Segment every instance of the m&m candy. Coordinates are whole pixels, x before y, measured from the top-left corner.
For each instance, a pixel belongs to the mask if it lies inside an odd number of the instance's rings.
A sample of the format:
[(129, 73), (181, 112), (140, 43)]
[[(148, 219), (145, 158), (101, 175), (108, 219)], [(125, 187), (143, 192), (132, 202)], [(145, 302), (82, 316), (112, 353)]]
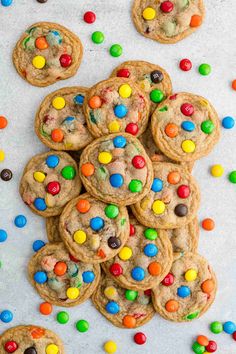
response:
[(59, 353), (59, 349), (57, 345), (53, 344), (49, 344), (49, 346), (48, 344), (45, 350), (46, 354), (57, 354)]
[(62, 312), (58, 312), (57, 315), (57, 322), (61, 324), (65, 324), (69, 322), (69, 316), (68, 312), (64, 311), (60, 311)]
[(71, 300), (74, 300), (78, 298), (80, 294), (80, 292), (78, 288), (73, 287), (69, 287), (66, 292), (67, 297)]
[(42, 271), (39, 271), (34, 274), (34, 278), (35, 282), (39, 284), (43, 284), (47, 282), (48, 278), (46, 273)]
[(114, 301), (111, 301), (107, 303), (105, 309), (106, 307), (106, 311), (111, 314), (116, 314), (120, 311), (120, 307), (118, 303)]
[(75, 178), (76, 172), (74, 167), (72, 166), (65, 166), (61, 171), (61, 175), (62, 175), (64, 179), (69, 180), (73, 180)]
[(8, 235), (6, 231), (2, 229), (0, 229), (0, 243), (3, 242), (5, 242), (7, 239)]
[(119, 88), (118, 92), (119, 92), (120, 97), (124, 98), (128, 98), (130, 97), (132, 93), (132, 89), (129, 84), (122, 84)]
[(41, 248), (45, 246), (45, 242), (41, 240), (38, 240), (34, 241), (34, 242), (32, 247), (35, 252), (39, 251)]
[(112, 354), (116, 352), (117, 350), (117, 346), (116, 342), (112, 341), (107, 341), (104, 345), (104, 349), (107, 354)]
[(137, 169), (141, 169), (145, 167), (146, 163), (145, 159), (141, 156), (139, 155), (137, 155), (133, 157), (132, 161), (132, 165)]
[(199, 354), (204, 354), (205, 350), (205, 347), (198, 343), (199, 342), (194, 342), (192, 346), (192, 349), (194, 353)]
[(118, 136), (113, 139), (113, 143), (115, 148), (123, 148), (125, 147), (127, 142), (125, 137), (121, 136)]
[(182, 298), (184, 298), (190, 296), (191, 292), (190, 288), (187, 286), (180, 286), (177, 290), (177, 295)]
[(163, 189), (163, 182), (162, 180), (158, 178), (154, 178), (151, 188), (152, 191), (156, 193), (159, 192)]
[(210, 329), (212, 333), (217, 334), (221, 333), (223, 331), (223, 327), (222, 323), (218, 321), (215, 321), (210, 324)]
[(87, 332), (89, 328), (89, 324), (88, 321), (82, 319), (82, 320), (77, 321), (76, 325), (76, 329), (80, 332), (82, 333)]
[(42, 198), (36, 198), (34, 201), (34, 205), (37, 210), (41, 211), (45, 211), (47, 208), (47, 206), (45, 200)]
[(134, 179), (129, 183), (128, 189), (129, 187), (130, 192), (134, 193), (138, 193), (142, 191), (142, 182), (140, 180)]
[(90, 24), (94, 23), (96, 19), (96, 15), (95, 13), (91, 11), (87, 11), (84, 15), (84, 21), (89, 24)]
[(202, 221), (202, 225), (203, 229), (207, 231), (211, 231), (215, 228), (215, 224), (214, 220), (210, 218), (207, 218)]
[(195, 124), (191, 121), (183, 121), (181, 125), (181, 128), (186, 131), (188, 132), (192, 132), (195, 128)]
[(107, 205), (105, 209), (105, 213), (108, 218), (112, 219), (116, 218), (119, 214), (119, 208), (115, 205), (109, 204), (111, 205)]
[(60, 160), (58, 156), (56, 155), (49, 155), (46, 159), (46, 163), (49, 168), (53, 168), (57, 167), (57, 164), (58, 166)]
[(192, 62), (188, 59), (182, 59), (179, 64), (180, 69), (183, 71), (188, 71), (192, 69)]
[(38, 55), (34, 57), (32, 61), (33, 66), (37, 69), (43, 69), (46, 64), (46, 60), (43, 56), (39, 55)]
[(235, 121), (233, 117), (227, 116), (228, 117), (224, 117), (222, 121), (222, 126), (226, 129), (232, 129), (234, 127), (235, 123)]
[(131, 301), (135, 301), (138, 296), (138, 291), (130, 290), (126, 290), (125, 292), (125, 296), (127, 300)]
[(40, 304), (39, 309), (39, 310), (41, 314), (46, 316), (51, 314), (52, 313), (52, 309), (53, 309), (51, 304), (47, 302), (44, 302)]
[(133, 279), (139, 282), (140, 281), (142, 281), (145, 277), (145, 272), (143, 268), (138, 266), (136, 267), (134, 267), (131, 271), (131, 275)]
[(0, 116), (0, 129), (2, 129), (6, 128), (7, 124), (8, 126), (8, 122), (7, 118), (3, 117), (5, 116)]
[(217, 349), (217, 343), (214, 341), (210, 340), (208, 344), (205, 349), (206, 349), (207, 352), (212, 353), (216, 351)]
[(18, 348), (18, 344), (14, 341), (7, 341), (4, 346), (4, 348), (7, 352), (8, 353), (14, 353)]
[(92, 283), (94, 281), (95, 277), (95, 275), (93, 271), (86, 271), (82, 273), (82, 276), (84, 283)]
[(14, 222), (15, 226), (19, 228), (23, 228), (27, 223), (27, 220), (25, 216), (23, 215), (17, 215), (14, 220)]
[(103, 33), (100, 31), (96, 31), (92, 33), (92, 38), (91, 36), (92, 41), (96, 44), (100, 44), (103, 43), (105, 38)]
[(236, 171), (232, 171), (232, 173), (231, 171), (228, 177), (229, 181), (234, 184), (236, 183)]
[(167, 13), (169, 13), (173, 11), (174, 7), (174, 5), (172, 1), (164, 1), (162, 2), (160, 7), (162, 12)]
[(142, 345), (146, 343), (146, 339), (147, 339), (145, 334), (141, 332), (137, 332), (134, 336), (134, 342), (139, 345)]
[(214, 177), (221, 177), (224, 173), (224, 168), (221, 166), (223, 165), (217, 164), (212, 166), (210, 172), (211, 170), (211, 175)]
[(151, 91), (150, 94), (150, 98), (152, 102), (156, 103), (160, 103), (164, 98), (164, 94), (161, 90), (155, 89)]
[(158, 251), (158, 249), (156, 245), (154, 244), (150, 244), (152, 243), (148, 244), (144, 247), (144, 254), (148, 257), (153, 257), (157, 255)]
[(11, 170), (9, 169), (3, 169), (0, 173), (0, 178), (4, 181), (10, 181), (12, 179), (13, 175)]
[(162, 285), (167, 286), (171, 286), (174, 282), (174, 275), (171, 273), (167, 274), (166, 276), (162, 281)]
[(139, 130), (138, 125), (135, 123), (131, 123), (127, 124), (127, 125), (125, 129), (125, 133), (126, 132), (130, 134), (135, 136), (135, 134), (136, 136)]
[(125, 246), (120, 250), (119, 254), (119, 258), (125, 261), (131, 258), (132, 256), (132, 249), (129, 247)]
[(121, 45), (119, 44), (113, 44), (110, 48), (109, 53), (110, 51), (110, 55), (114, 57), (118, 57), (122, 55), (123, 51), (123, 49)]
[(231, 321), (228, 321), (223, 324), (223, 328), (224, 332), (228, 334), (232, 334), (236, 331), (236, 327), (235, 323)]
[(166, 207), (165, 206), (164, 202), (160, 200), (155, 200), (152, 205), (152, 209), (155, 214), (160, 215), (158, 214), (163, 214), (165, 210)]
[(104, 226), (104, 220), (100, 217), (95, 217), (91, 219), (90, 220), (90, 227), (95, 231), (100, 231)]
[(204, 63), (200, 65), (198, 69), (200, 74), (204, 76), (208, 76), (211, 72), (211, 66), (209, 64), (205, 63)]
[(114, 276), (118, 276), (122, 274), (123, 273), (123, 269), (121, 265), (118, 263), (113, 263), (110, 267), (109, 269), (110, 273)]
[(104, 152), (100, 152), (98, 156), (98, 161), (103, 164), (109, 164), (111, 162), (112, 158), (112, 154), (108, 152), (102, 151)]
[(120, 105), (116, 105), (114, 108), (114, 112), (115, 116), (119, 118), (123, 118), (127, 115), (128, 111), (127, 107), (125, 105), (121, 104)]
[(74, 241), (79, 244), (83, 244), (86, 241), (87, 237), (86, 232), (85, 232), (82, 230), (78, 230), (74, 233), (73, 237)]
[(13, 319), (13, 313), (9, 310), (5, 310), (1, 312), (0, 315), (0, 320), (5, 323), (8, 323), (12, 321)]
[(153, 241), (154, 240), (158, 237), (158, 234), (156, 230), (151, 228), (149, 228), (145, 230), (144, 233), (145, 238), (146, 238)]
[(215, 128), (214, 123), (210, 120), (206, 120), (202, 122), (201, 126), (201, 130), (206, 134), (211, 134)]
[(156, 13), (155, 9), (152, 8), (152, 7), (148, 7), (144, 9), (142, 15), (144, 19), (148, 21), (152, 20), (156, 17)]
[(186, 281), (190, 282), (196, 280), (197, 278), (197, 274), (198, 274), (196, 270), (194, 269), (190, 269), (186, 271), (184, 276)]

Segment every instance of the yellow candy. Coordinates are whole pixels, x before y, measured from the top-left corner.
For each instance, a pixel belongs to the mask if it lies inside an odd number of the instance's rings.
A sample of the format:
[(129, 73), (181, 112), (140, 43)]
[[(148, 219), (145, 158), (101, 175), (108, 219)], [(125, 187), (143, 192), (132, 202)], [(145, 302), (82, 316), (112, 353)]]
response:
[(116, 287), (110, 286), (108, 287), (106, 287), (104, 291), (104, 295), (109, 299), (111, 300), (115, 300), (116, 299), (118, 294), (116, 289), (114, 288)]
[(40, 183), (44, 182), (44, 181), (46, 177), (44, 173), (37, 171), (38, 172), (34, 172), (33, 176), (36, 181)]
[(55, 109), (60, 110), (64, 108), (66, 104), (65, 99), (63, 97), (57, 96), (59, 97), (55, 97), (52, 102), (52, 105)]
[(57, 345), (53, 344), (49, 344), (48, 346), (47, 344), (46, 350), (46, 354), (57, 354), (59, 353), (59, 349)]
[(182, 150), (187, 153), (191, 153), (195, 151), (195, 147), (196, 147), (194, 142), (191, 140), (184, 140), (182, 143)]
[(145, 80), (140, 81), (139, 84), (142, 90), (146, 91), (144, 92), (149, 92), (150, 90), (151, 85), (150, 85), (149, 81), (145, 79)]
[(53, 195), (52, 195), (48, 193), (46, 193), (45, 202), (48, 207), (54, 207), (56, 203), (56, 200)]
[(32, 61), (33, 66), (38, 69), (43, 69), (46, 63), (46, 61), (44, 57), (42, 56), (35, 56)]
[(107, 152), (100, 152), (98, 156), (98, 161), (103, 164), (109, 164), (111, 162), (112, 158), (112, 157), (111, 153)]
[(2, 160), (3, 162), (5, 158), (5, 154), (3, 150), (0, 150), (0, 163)]
[(72, 300), (77, 299), (80, 293), (79, 289), (77, 288), (69, 287), (71, 288), (68, 288), (66, 293), (68, 298)]
[(197, 276), (197, 274), (198, 274), (196, 270), (192, 269), (189, 269), (189, 270), (185, 272), (185, 280), (188, 281), (192, 281), (196, 280)]
[(119, 253), (119, 255), (120, 259), (125, 260), (123, 261), (130, 259), (132, 255), (132, 249), (128, 247), (124, 246), (126, 247), (123, 247)]
[(221, 177), (224, 173), (224, 167), (223, 169), (222, 165), (218, 164), (214, 165), (211, 168), (211, 175), (214, 177)]
[(208, 106), (208, 102), (206, 100), (202, 99), (200, 100), (200, 104), (204, 106)]
[(124, 84), (120, 86), (119, 89), (119, 95), (123, 98), (128, 98), (130, 97), (132, 93), (132, 89), (131, 89), (130, 85), (126, 84)]
[(142, 200), (141, 199), (140, 205), (141, 209), (146, 210), (147, 210), (149, 206), (150, 198), (146, 197)]
[(145, 20), (152, 20), (156, 17), (156, 13), (155, 9), (151, 8), (152, 7), (149, 7), (145, 8), (142, 15)]
[(154, 213), (160, 215), (158, 214), (163, 214), (165, 210), (165, 205), (163, 201), (159, 200), (155, 200), (152, 205), (152, 209)]
[(119, 122), (115, 121), (113, 121), (109, 123), (108, 128), (110, 133), (114, 133), (119, 132), (120, 128), (120, 126)]
[(86, 240), (86, 233), (82, 230), (78, 230), (74, 233), (73, 237), (75, 242), (79, 244), (83, 244)]
[(117, 350), (117, 344), (113, 341), (107, 341), (104, 345), (104, 349), (106, 353), (111, 354), (115, 353)]

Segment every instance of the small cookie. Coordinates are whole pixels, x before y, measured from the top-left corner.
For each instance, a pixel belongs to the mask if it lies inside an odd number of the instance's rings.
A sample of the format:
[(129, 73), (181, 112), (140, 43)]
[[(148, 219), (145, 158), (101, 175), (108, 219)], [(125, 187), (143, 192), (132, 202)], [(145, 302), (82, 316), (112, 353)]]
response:
[(60, 216), (58, 215), (59, 216), (54, 216), (46, 218), (46, 230), (48, 239), (50, 243), (54, 243), (61, 242), (62, 240), (59, 231), (59, 224)]
[(88, 192), (95, 197), (105, 202), (113, 203), (119, 205), (129, 205), (134, 203), (143, 198), (150, 190), (153, 179), (153, 170), (151, 162), (139, 140), (130, 135), (131, 134), (112, 134), (96, 140), (84, 149), (81, 156), (79, 169), (83, 184)]
[(205, 10), (203, 0), (174, 0), (168, 1), (164, 0), (135, 0), (133, 5), (132, 14), (133, 20), (137, 30), (139, 32), (146, 37), (153, 39), (162, 43), (169, 44), (175, 43), (183, 39), (196, 31), (198, 27), (202, 24), (205, 14)]
[(107, 204), (99, 200), (98, 200), (86, 193), (70, 201), (64, 209), (60, 218), (60, 233), (62, 239), (70, 253), (76, 258), (84, 262), (95, 263), (105, 262), (116, 255), (123, 247), (129, 236), (129, 217), (126, 207), (119, 207), (113, 204)]
[(151, 320), (155, 313), (151, 299), (151, 290), (144, 291), (135, 291), (122, 288), (111, 278), (102, 273), (102, 275), (99, 284), (92, 296), (93, 303), (99, 312), (117, 327), (126, 328), (136, 328), (143, 325)]
[(156, 144), (164, 154), (168, 156), (170, 159), (181, 162), (188, 162), (196, 160), (210, 153), (214, 146), (218, 141), (220, 137), (220, 122), (217, 114), (213, 106), (204, 98), (195, 94), (185, 93), (178, 93), (167, 98), (157, 109), (152, 116), (151, 127), (154, 140)]
[(93, 136), (98, 137), (112, 133), (126, 132), (137, 137), (145, 131), (148, 122), (150, 110), (150, 104), (148, 99), (142, 89), (133, 81), (122, 78), (115, 77), (100, 82), (91, 88), (86, 96), (84, 106), (84, 110), (88, 127)]
[(57, 90), (45, 97), (38, 110), (35, 119), (35, 131), (40, 140), (48, 147), (55, 150), (79, 150), (83, 148), (91, 142), (93, 138), (87, 128), (86, 122), (83, 110), (84, 97), (88, 89), (83, 87), (68, 87)]
[(58, 243), (56, 244), (47, 244), (36, 253), (31, 259), (28, 265), (28, 272), (30, 281), (40, 295), (44, 300), (57, 306), (70, 307), (81, 304), (89, 298), (95, 289), (100, 279), (100, 266), (89, 263), (83, 263), (74, 258), (66, 249), (63, 243)]
[(143, 199), (131, 206), (133, 212), (137, 219), (143, 224), (150, 227), (165, 229), (172, 229), (181, 227), (188, 224), (196, 216), (200, 202), (200, 190), (194, 178), (184, 168), (179, 165), (170, 163), (166, 163), (153, 163), (154, 177), (151, 190)]
[(152, 299), (155, 310), (163, 317), (166, 319), (177, 322), (190, 321), (203, 315), (214, 301), (217, 288), (217, 283), (215, 275), (213, 271), (209, 265), (207, 260), (198, 254), (186, 253), (184, 256), (176, 258), (169, 273), (158, 286), (152, 289), (153, 293)]
[(13, 327), (7, 330), (0, 335), (0, 353), (3, 354), (11, 353), (20, 354), (39, 354), (52, 353), (63, 354), (65, 353), (63, 344), (61, 340), (58, 335), (51, 331), (45, 328), (33, 325), (23, 325), (19, 326)]
[(150, 113), (153, 113), (159, 103), (172, 93), (172, 85), (170, 77), (166, 71), (158, 65), (143, 61), (128, 61), (121, 64), (112, 71), (111, 77), (122, 77), (127, 78), (136, 82), (144, 92), (148, 95), (150, 102)]
[(168, 273), (171, 267), (173, 259), (172, 246), (166, 233), (164, 230), (157, 230), (152, 228), (148, 228), (142, 225), (132, 216), (130, 219), (130, 236), (124, 246), (116, 257), (102, 264), (104, 271), (116, 281), (120, 286), (134, 290), (146, 290), (151, 288), (158, 284)]
[(58, 24), (47, 22), (40, 22), (32, 25), (26, 30), (17, 43), (13, 52), (13, 62), (17, 71), (22, 78), (35, 86), (48, 86), (60, 80), (63, 80), (71, 77), (75, 75), (80, 65), (82, 59), (83, 51), (82, 43), (76, 35), (66, 28)]

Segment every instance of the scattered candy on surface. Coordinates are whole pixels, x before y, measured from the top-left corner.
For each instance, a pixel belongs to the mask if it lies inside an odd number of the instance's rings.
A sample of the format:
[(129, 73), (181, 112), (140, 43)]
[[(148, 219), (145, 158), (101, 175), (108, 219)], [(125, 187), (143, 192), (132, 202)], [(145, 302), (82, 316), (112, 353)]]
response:
[(227, 116), (223, 118), (222, 122), (222, 126), (226, 129), (232, 129), (234, 127), (235, 123), (235, 121), (233, 117)]
[(91, 11), (87, 11), (84, 15), (84, 21), (89, 24), (91, 24), (95, 22), (96, 20), (96, 15), (95, 13)]
[(47, 302), (44, 302), (40, 304), (39, 309), (39, 310), (41, 314), (46, 316), (51, 314), (52, 313), (52, 309), (53, 309), (51, 304)]
[(179, 64), (180, 69), (183, 71), (188, 71), (192, 69), (192, 62), (188, 59), (182, 59)]
[(110, 47), (109, 51), (111, 56), (114, 57), (118, 57), (122, 55), (123, 51), (123, 49), (121, 45), (119, 44), (114, 44)]
[(210, 218), (207, 218), (203, 220), (202, 223), (202, 228), (207, 231), (211, 231), (215, 228), (215, 224), (214, 220)]
[(62, 312), (58, 312), (57, 315), (57, 322), (61, 324), (65, 324), (68, 323), (69, 319), (69, 315), (68, 312), (64, 311), (60, 311)]
[(11, 170), (9, 169), (3, 169), (0, 174), (1, 179), (4, 181), (10, 181), (12, 179), (13, 175)]
[(231, 86), (234, 91), (236, 91), (236, 78), (234, 81), (233, 79)]
[(211, 175), (214, 177), (221, 177), (224, 173), (224, 168), (221, 166), (223, 165), (217, 164), (212, 166), (210, 172), (211, 170)]
[(116, 342), (110, 340), (110, 341), (105, 342), (104, 347), (104, 351), (109, 354), (111, 354), (116, 353), (117, 349), (117, 345)]
[(5, 323), (8, 323), (12, 321), (13, 319), (13, 314), (12, 312), (8, 310), (5, 310), (1, 312), (0, 315), (0, 320)]
[(8, 120), (3, 116), (0, 116), (0, 129), (2, 129), (6, 128), (8, 124)]
[(91, 37), (92, 41), (96, 44), (100, 44), (103, 43), (105, 38), (103, 33), (100, 31), (97, 31), (93, 32)]
[(5, 230), (1, 229), (0, 230), (0, 243), (2, 243), (6, 241), (8, 236), (7, 232)]
[(76, 328), (79, 332), (83, 333), (88, 331), (89, 327), (89, 323), (85, 320), (79, 320), (76, 324)]
[(6, 7), (10, 6), (11, 4), (12, 6), (13, 0), (1, 0), (1, 4)]
[(223, 327), (222, 323), (218, 321), (215, 321), (210, 324), (210, 329), (212, 333), (217, 334), (221, 333), (223, 331)]
[(33, 243), (32, 247), (35, 252), (39, 251), (41, 248), (45, 246), (45, 242), (41, 240), (37, 240)]
[(198, 69), (200, 74), (204, 76), (206, 76), (210, 74), (211, 72), (211, 66), (208, 64), (204, 63), (200, 65)]
[(134, 336), (134, 342), (139, 345), (142, 345), (146, 343), (146, 339), (147, 339), (145, 334), (141, 332), (137, 332)]
[(14, 222), (15, 226), (19, 228), (23, 228), (27, 223), (27, 220), (25, 216), (23, 215), (17, 215), (14, 220)]
[(0, 150), (0, 162), (4, 161), (5, 157), (5, 152), (2, 150)]
[(236, 183), (236, 171), (231, 171), (228, 177), (229, 181), (234, 184)]
[(224, 332), (228, 334), (232, 334), (236, 331), (236, 327), (235, 323), (231, 321), (228, 321), (223, 324), (223, 328)]

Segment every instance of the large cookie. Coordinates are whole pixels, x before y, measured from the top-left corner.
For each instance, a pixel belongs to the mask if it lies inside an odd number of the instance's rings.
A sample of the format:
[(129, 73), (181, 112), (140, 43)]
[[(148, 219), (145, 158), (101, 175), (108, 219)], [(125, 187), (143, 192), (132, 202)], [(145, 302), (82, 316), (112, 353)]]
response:
[(116, 281), (120, 286), (134, 290), (146, 290), (151, 288), (158, 284), (167, 274), (171, 267), (173, 259), (172, 254), (172, 246), (166, 233), (164, 230), (157, 230), (152, 228), (148, 228), (140, 224), (135, 218), (131, 217), (130, 220), (130, 236), (124, 246), (116, 257), (102, 264), (104, 271)]
[(75, 75), (81, 63), (83, 52), (82, 44), (79, 38), (73, 33), (63, 26), (54, 23), (46, 22), (40, 22), (32, 25), (26, 30), (17, 43), (13, 52), (13, 62), (20, 76), (31, 84), (37, 86), (47, 86), (52, 84), (59, 80), (63, 80)]
[(123, 247), (129, 236), (129, 217), (126, 207), (119, 207), (113, 204), (108, 204), (98, 200), (86, 193), (70, 201), (64, 209), (60, 218), (60, 235), (67, 248), (74, 257), (84, 262), (95, 263), (103, 262), (115, 256)]
[(155, 309), (160, 315), (166, 319), (177, 322), (190, 321), (201, 316), (202, 314), (206, 312), (214, 300), (217, 288), (217, 283), (215, 275), (208, 263), (203, 257), (197, 254), (187, 253), (183, 257), (180, 256), (174, 261), (169, 274), (163, 279), (162, 283), (153, 289), (153, 304)]
[(88, 192), (95, 197), (103, 201), (120, 205), (129, 205), (134, 203), (143, 198), (150, 190), (153, 178), (153, 170), (151, 162), (139, 140), (129, 134), (112, 134), (96, 140), (84, 149), (81, 155), (79, 171), (83, 184)]
[(34, 212), (45, 217), (59, 215), (67, 202), (78, 195), (79, 195), (81, 188), (81, 182), (78, 173), (77, 164), (67, 153), (52, 151), (45, 153), (36, 155), (29, 161), (24, 170), (20, 183), (20, 193), (23, 200), (31, 209)]
[(81, 87), (67, 87), (58, 90), (45, 97), (38, 110), (35, 119), (35, 131), (40, 140), (48, 147), (55, 150), (79, 150), (83, 148), (94, 139), (88, 130), (83, 110), (84, 97), (87, 91), (87, 88)]
[(87, 263), (83, 263), (74, 258), (66, 249), (63, 243), (59, 243), (55, 244), (48, 244), (39, 250), (31, 259), (28, 265), (29, 280), (42, 298), (52, 304), (65, 307), (71, 307), (80, 304), (88, 299), (96, 288), (100, 278), (100, 266)]
[(23, 325), (19, 326), (13, 327), (7, 330), (0, 335), (0, 353), (3, 354), (11, 353), (18, 354), (39, 354), (52, 353), (63, 354), (65, 353), (63, 344), (61, 340), (58, 335), (51, 331), (45, 328), (33, 325)]
[(122, 288), (111, 278), (103, 274), (97, 288), (92, 296), (92, 300), (98, 311), (117, 327), (126, 328), (135, 328), (143, 325), (151, 320), (155, 313), (151, 299), (151, 291), (135, 291)]
[(148, 96), (151, 104), (150, 109), (150, 114), (154, 111), (159, 103), (172, 93), (172, 85), (170, 77), (166, 71), (158, 65), (143, 61), (128, 61), (121, 64), (112, 71), (111, 77), (122, 77), (130, 79), (136, 82), (140, 87)]
[(133, 20), (137, 30), (144, 36), (158, 41), (167, 44), (175, 43), (183, 39), (194, 32), (201, 25), (205, 15), (203, 0), (173, 0), (169, 1), (157, 0), (135, 0), (133, 5), (132, 14)]
[(62, 241), (59, 230), (59, 222), (60, 216), (58, 215), (59, 216), (54, 216), (46, 218), (46, 230), (48, 239), (50, 243), (55, 243), (60, 242)]
[(196, 217), (200, 202), (200, 190), (194, 178), (184, 168), (179, 165), (170, 163), (166, 163), (153, 163), (154, 175), (153, 183), (150, 191), (143, 199), (131, 206), (133, 212), (137, 219), (143, 224), (150, 227), (165, 229), (172, 229), (181, 227), (188, 224), (190, 222)]
[(204, 98), (195, 94), (185, 93), (178, 93), (167, 98), (157, 109), (152, 116), (151, 125), (153, 137), (156, 144), (164, 154), (173, 160), (181, 162), (185, 161), (187, 162), (196, 160), (210, 153), (214, 146), (218, 142), (220, 135), (220, 122), (217, 114), (213, 106)]
[(145, 131), (149, 119), (150, 105), (149, 101), (142, 89), (132, 80), (114, 77), (98, 83), (89, 90), (84, 103), (84, 110), (87, 121), (88, 128), (94, 137), (99, 137), (112, 133), (127, 132), (137, 137)]

